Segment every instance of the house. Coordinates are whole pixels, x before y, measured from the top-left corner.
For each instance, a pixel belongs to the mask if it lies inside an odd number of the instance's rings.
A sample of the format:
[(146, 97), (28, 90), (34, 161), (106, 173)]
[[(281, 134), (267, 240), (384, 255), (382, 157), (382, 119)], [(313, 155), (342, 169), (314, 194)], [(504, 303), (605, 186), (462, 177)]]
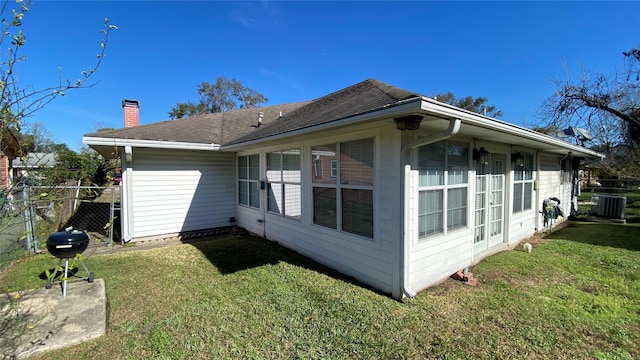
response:
[[(557, 198), (567, 214), (577, 208), (574, 195), (579, 159), (602, 157), (598, 153), (543, 134), (451, 106), (372, 78), (312, 101), (230, 111), (88, 134), (82, 140), (106, 157), (119, 157), (122, 162), (122, 233), (126, 241), (236, 225), (281, 244), (397, 298), (413, 295), (495, 252), (509, 248), (546, 226), (541, 207), (547, 198)], [(124, 101), (125, 112), (138, 108), (138, 102)], [(137, 112), (134, 121), (124, 121), (136, 126)]]
[(29, 153), (22, 158), (17, 158), (12, 161), (12, 177), (14, 180), (23, 178), (27, 178), (36, 180), (39, 176), (38, 171), (40, 169), (53, 167), (56, 163), (56, 153), (51, 153), (36, 152), (32, 153)]
[(18, 139), (12, 130), (6, 127), (1, 123), (2, 128), (0, 131), (0, 188), (3, 191), (2, 196), (6, 196), (5, 192), (9, 190), (12, 182), (12, 170), (11, 172), (12, 161), (18, 157), (20, 153), (20, 144)]

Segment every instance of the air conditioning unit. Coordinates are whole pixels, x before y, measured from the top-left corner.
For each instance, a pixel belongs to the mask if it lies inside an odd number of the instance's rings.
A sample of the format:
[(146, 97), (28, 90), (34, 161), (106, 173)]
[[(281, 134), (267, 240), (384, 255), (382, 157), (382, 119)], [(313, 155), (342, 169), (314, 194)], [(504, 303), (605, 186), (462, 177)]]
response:
[(591, 198), (591, 215), (599, 217), (618, 219), (624, 219), (625, 215), (626, 201), (626, 197), (606, 194), (593, 194)]

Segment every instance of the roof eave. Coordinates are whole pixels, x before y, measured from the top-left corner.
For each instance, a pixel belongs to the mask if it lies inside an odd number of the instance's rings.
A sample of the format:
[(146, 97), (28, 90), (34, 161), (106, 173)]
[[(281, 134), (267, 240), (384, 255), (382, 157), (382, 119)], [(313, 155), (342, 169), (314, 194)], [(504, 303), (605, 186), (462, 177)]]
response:
[[(114, 155), (111, 157), (117, 157), (116, 149), (128, 146), (139, 148), (156, 148), (165, 149), (188, 150), (198, 150), (219, 151), (221, 146), (216, 144), (180, 142), (157, 140), (147, 140), (105, 137), (98, 137), (84, 136), (82, 142), (100, 152), (105, 157), (109, 157), (105, 155)], [(106, 154), (98, 149), (108, 148), (106, 147), (113, 149), (112, 153)]]
[(482, 116), (469, 111), (458, 108), (448, 104), (438, 102), (432, 98), (422, 97), (422, 109), (430, 113), (437, 115), (460, 119), (463, 123), (520, 137), (528, 139), (552, 146), (557, 147), (564, 148), (575, 155), (579, 154), (585, 157), (604, 159), (605, 155), (583, 147), (566, 142), (538, 132), (520, 127), (516, 125), (507, 123), (498, 119)]

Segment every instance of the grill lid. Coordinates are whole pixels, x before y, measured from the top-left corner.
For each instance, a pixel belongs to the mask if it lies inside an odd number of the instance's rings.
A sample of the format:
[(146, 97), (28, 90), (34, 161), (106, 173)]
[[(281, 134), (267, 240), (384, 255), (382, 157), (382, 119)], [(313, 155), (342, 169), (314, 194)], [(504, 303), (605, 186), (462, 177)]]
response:
[(68, 231), (57, 232), (49, 236), (46, 242), (48, 251), (53, 255), (60, 258), (71, 258), (76, 256), (76, 254), (82, 253), (88, 247), (89, 241), (89, 237), (86, 233), (76, 230)]

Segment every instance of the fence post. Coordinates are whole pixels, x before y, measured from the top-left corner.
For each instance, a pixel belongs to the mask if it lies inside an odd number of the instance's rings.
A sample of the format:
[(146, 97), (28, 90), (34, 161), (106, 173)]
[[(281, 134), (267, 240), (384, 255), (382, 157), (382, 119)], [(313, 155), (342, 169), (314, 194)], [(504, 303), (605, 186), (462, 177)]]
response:
[(113, 187), (110, 187), (111, 194), (110, 211), (110, 220), (109, 218), (110, 223), (109, 236), (109, 246), (111, 247), (113, 243), (114, 222), (114, 211), (115, 195), (115, 191)]
[(37, 244), (37, 240), (35, 236), (35, 223), (34, 225), (35, 220), (34, 213), (35, 213), (34, 204), (30, 200), (30, 186), (24, 186), (22, 194), (23, 200), (23, 217), (25, 228), (27, 244), (27, 250), (37, 253), (39, 252)]

